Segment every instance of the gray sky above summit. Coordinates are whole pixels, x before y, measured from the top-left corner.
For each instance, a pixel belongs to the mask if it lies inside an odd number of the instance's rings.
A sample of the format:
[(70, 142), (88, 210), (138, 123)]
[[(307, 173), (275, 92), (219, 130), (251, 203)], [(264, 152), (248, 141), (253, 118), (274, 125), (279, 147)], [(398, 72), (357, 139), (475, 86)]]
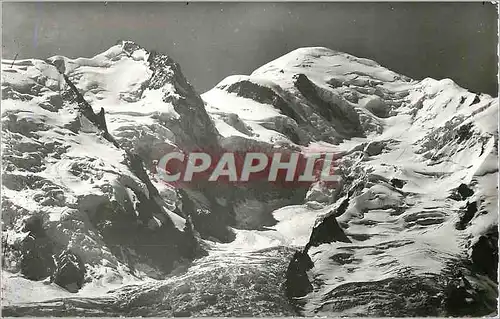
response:
[(394, 71), (419, 79), (426, 77), (451, 78), (460, 85), (472, 91), (498, 95), (497, 72), (497, 9), (490, 3), (314, 3), (189, 3), (116, 3), (45, 3), (2, 3), (3, 36), (2, 58), (12, 59), (17, 53), (19, 58), (44, 58), (55, 55), (64, 55), (69, 57), (92, 56), (115, 44), (120, 39), (132, 40), (146, 48), (170, 54), (180, 64), (185, 75), (200, 93), (210, 89), (226, 76), (233, 74), (248, 74), (260, 66), (298, 47), (321, 46), (372, 59)]

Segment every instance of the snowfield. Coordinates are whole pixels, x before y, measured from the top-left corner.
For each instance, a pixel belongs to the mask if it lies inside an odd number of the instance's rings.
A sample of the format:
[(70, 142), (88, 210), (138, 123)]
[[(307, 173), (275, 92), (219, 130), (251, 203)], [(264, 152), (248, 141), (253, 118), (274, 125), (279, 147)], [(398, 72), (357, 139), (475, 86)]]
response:
[[(34, 59), (2, 62), (2, 244), (3, 248), (2, 299), (6, 315), (256, 316), (480, 316), (496, 314), (498, 293), (498, 99), (461, 88), (450, 79), (417, 81), (393, 72), (373, 61), (321, 47), (300, 48), (262, 66), (249, 75), (232, 75), (199, 96), (182, 75), (180, 67), (167, 56), (150, 52), (126, 40), (91, 58), (69, 59), (58, 55), (45, 61)], [(229, 187), (222, 185), (179, 190), (160, 182), (151, 165), (169, 150), (202, 147), (209, 145), (227, 150), (289, 148), (303, 153), (328, 152), (337, 153), (336, 172), (342, 179), (335, 189), (317, 182), (304, 190), (277, 190), (259, 186)], [(54, 64), (59, 63), (96, 114), (104, 108), (107, 130), (119, 146), (114, 145), (91, 119), (86, 118)], [(59, 283), (57, 275), (71, 270), (83, 278), (75, 292)], [(58, 257), (64, 251), (80, 261), (68, 269)], [(34, 254), (32, 246), (48, 255)], [(25, 265), (38, 265), (36, 271)]]

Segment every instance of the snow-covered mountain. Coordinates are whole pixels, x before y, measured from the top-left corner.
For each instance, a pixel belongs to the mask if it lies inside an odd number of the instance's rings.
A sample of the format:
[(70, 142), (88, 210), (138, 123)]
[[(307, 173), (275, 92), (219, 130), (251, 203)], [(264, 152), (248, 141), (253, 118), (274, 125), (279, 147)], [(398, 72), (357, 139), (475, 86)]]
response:
[[(387, 69), (370, 60), (323, 48), (300, 48), (262, 66), (247, 76), (231, 76), (200, 96), (183, 76), (179, 65), (166, 55), (149, 51), (130, 41), (123, 41), (93, 58), (70, 59), (59, 55), (46, 60), (2, 60), (2, 279), (4, 311), (12, 315), (144, 315), (165, 316), (308, 315), (393, 316), (486, 315), (496, 313), (498, 248), (498, 99), (467, 91), (448, 79), (416, 81)], [(327, 151), (338, 153), (337, 172), (343, 181), (334, 189), (318, 182), (307, 187), (282, 189), (274, 185), (197, 185), (180, 190), (162, 183), (152, 170), (153, 162), (170, 150), (199, 148), (230, 151), (288, 149), (305, 153)], [(73, 82), (80, 94), (75, 94), (68, 84)], [(62, 68), (69, 83), (56, 70)]]
[[(115, 131), (114, 121), (121, 121), (125, 127), (131, 110), (117, 110), (120, 99), (132, 105), (133, 95), (140, 94), (144, 98), (132, 109), (138, 109), (136, 117), (139, 123), (141, 112), (160, 118), (176, 113), (172, 105), (159, 100), (154, 105), (160, 110), (163, 105), (165, 112), (144, 109), (162, 92), (153, 88), (161, 79), (147, 87), (139, 81), (141, 76), (149, 76), (147, 57), (151, 55), (143, 50), (136, 50), (134, 55), (126, 59), (130, 43), (123, 43), (91, 59), (68, 60), (58, 56), (50, 60), (64, 59), (67, 74), (81, 89), (86, 100), (93, 105), (104, 95), (110, 120), (96, 115), (65, 86), (65, 82), (49, 61), (29, 60), (3, 62), (2, 77), (3, 170), (2, 183), (2, 206), (4, 269), (15, 272), (20, 271), (27, 278), (37, 280), (50, 276), (63, 287), (76, 284), (71, 290), (77, 290), (87, 282), (97, 286), (130, 281), (147, 276), (157, 277), (169, 272), (184, 260), (192, 260), (194, 252), (202, 250), (182, 218), (175, 214), (175, 191), (166, 189), (161, 194), (151, 181), (139, 152), (133, 146), (127, 147), (116, 143), (131, 136)], [(68, 254), (78, 261), (66, 266), (64, 257)], [(122, 76), (128, 68), (139, 78)], [(109, 125), (111, 137), (107, 128), (100, 127), (99, 118)], [(115, 112), (123, 115), (118, 119), (114, 118)]]

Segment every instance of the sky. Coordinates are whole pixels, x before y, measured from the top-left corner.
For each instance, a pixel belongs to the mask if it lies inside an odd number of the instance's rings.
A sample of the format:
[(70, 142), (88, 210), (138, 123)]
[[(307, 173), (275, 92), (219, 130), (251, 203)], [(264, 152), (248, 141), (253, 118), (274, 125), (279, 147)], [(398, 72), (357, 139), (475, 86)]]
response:
[(18, 53), (18, 58), (45, 58), (55, 55), (71, 57), (90, 57), (107, 49), (121, 39), (131, 40), (150, 50), (160, 51), (173, 57), (181, 66), (183, 73), (201, 94), (230, 74), (249, 74), (258, 67), (296, 48), (310, 46), (321, 46), (371, 59), (392, 70), (416, 79), (431, 77), (438, 79), (451, 78), (460, 85), (474, 92), (484, 92), (498, 97), (497, 64), (497, 11), (494, 5), (480, 2), (468, 3), (366, 3), (362, 2), (340, 3), (303, 3), (283, 2), (279, 3), (235, 2), (218, 3), (195, 2), (159, 3), (107, 2), (81, 3), (59, 2), (7, 3), (2, 3), (2, 58), (11, 59)]

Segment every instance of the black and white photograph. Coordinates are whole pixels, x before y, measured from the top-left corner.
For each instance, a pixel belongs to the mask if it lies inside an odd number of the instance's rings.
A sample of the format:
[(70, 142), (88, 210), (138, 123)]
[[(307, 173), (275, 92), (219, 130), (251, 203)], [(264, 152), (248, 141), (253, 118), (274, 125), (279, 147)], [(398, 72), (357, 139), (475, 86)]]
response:
[(6, 317), (470, 317), (498, 317), (498, 162), (498, 46), (498, 2), (7, 2), (2, 2), (1, 117), (1, 314)]

